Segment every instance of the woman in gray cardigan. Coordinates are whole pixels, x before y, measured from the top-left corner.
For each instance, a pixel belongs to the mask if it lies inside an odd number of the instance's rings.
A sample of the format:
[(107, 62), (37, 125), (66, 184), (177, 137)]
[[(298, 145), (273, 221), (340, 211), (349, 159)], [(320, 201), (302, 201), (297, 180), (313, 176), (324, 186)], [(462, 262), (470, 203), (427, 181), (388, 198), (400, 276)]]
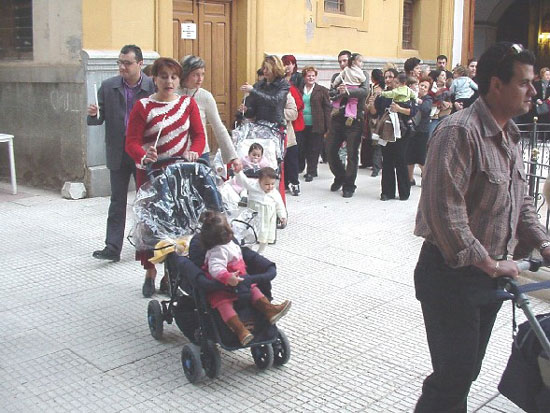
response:
[[(193, 97), (197, 103), (200, 111), (201, 118), (206, 136), (206, 128), (207, 122), (211, 126), (215, 137), (221, 152), (222, 159), (225, 164), (231, 163), (235, 172), (239, 172), (242, 168), (242, 163), (237, 154), (234, 146), (226, 128), (221, 120), (215, 100), (212, 94), (201, 87), (204, 79), (205, 69), (205, 63), (203, 59), (197, 56), (188, 55), (184, 57), (180, 63), (183, 69), (183, 76), (181, 82), (182, 92), (186, 95)], [(206, 145), (202, 156), (208, 161), (209, 152), (208, 141), (206, 139)]]

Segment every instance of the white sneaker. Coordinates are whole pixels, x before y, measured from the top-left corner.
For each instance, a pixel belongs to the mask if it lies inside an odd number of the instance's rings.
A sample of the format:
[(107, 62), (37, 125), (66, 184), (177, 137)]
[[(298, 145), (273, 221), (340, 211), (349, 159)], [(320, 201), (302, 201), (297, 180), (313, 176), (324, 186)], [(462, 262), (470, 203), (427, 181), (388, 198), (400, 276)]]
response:
[(300, 192), (300, 185), (298, 184), (289, 184), (289, 187), (291, 195), (295, 196), (299, 196)]

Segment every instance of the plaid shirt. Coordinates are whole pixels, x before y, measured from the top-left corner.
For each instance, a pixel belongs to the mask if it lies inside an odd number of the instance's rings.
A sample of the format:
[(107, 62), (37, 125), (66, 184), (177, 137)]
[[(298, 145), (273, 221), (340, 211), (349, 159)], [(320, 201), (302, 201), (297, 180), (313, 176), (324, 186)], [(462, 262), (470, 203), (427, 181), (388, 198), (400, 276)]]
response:
[(415, 234), (422, 237), (439, 248), (447, 264), (452, 267), (468, 266), (483, 260), (488, 256), (498, 257), (512, 253), (518, 240), (533, 248), (537, 248), (548, 239), (545, 228), (541, 225), (534, 209), (532, 198), (527, 195), (526, 177), (521, 151), (519, 130), (512, 120), (508, 121), (503, 130), (499, 127), (483, 99), (479, 98), (472, 106), (456, 113), (440, 124), (429, 143), (426, 166), (423, 172), (422, 192), (417, 213)]

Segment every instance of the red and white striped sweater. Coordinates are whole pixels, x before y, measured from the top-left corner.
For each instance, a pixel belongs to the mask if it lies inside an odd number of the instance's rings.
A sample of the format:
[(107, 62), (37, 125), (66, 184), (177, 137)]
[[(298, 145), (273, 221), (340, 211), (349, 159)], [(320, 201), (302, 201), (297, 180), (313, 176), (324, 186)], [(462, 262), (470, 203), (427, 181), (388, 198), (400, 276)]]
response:
[(136, 163), (136, 167), (142, 169), (141, 161), (149, 147), (155, 144), (156, 138), (160, 128), (162, 130), (156, 147), (159, 160), (182, 155), (186, 151), (194, 151), (201, 155), (205, 146), (205, 136), (198, 106), (193, 98), (188, 96), (179, 96), (176, 100), (169, 102), (161, 102), (148, 97), (140, 100), (135, 104), (130, 114), (126, 137), (126, 151)]

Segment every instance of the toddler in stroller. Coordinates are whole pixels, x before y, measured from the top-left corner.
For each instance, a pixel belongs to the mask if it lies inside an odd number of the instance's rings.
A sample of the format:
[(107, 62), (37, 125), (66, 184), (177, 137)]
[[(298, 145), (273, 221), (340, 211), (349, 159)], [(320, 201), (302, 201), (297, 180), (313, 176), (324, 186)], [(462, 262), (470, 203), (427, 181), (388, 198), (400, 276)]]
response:
[[(206, 271), (207, 277), (236, 288), (240, 282), (245, 281), (242, 277), (246, 276), (246, 265), (242, 256), (241, 247), (233, 241), (233, 232), (224, 215), (214, 211), (205, 211), (201, 217), (202, 226), (200, 236), (202, 247), (206, 250), (205, 263), (202, 268)], [(248, 344), (254, 337), (239, 318), (233, 307), (233, 302), (237, 299), (237, 295), (233, 292), (221, 290), (209, 293), (207, 297), (210, 305), (219, 311), (222, 319), (237, 336), (243, 346)], [(269, 302), (256, 284), (251, 284), (250, 289), (252, 306), (262, 313), (272, 325), (274, 324), (289, 311), (291, 303), (288, 299), (279, 305), (274, 305)]]
[[(259, 170), (270, 165), (269, 161), (264, 156), (264, 149), (262, 145), (256, 142), (251, 144), (248, 151), (248, 155), (241, 159), (243, 166), (242, 170), (246, 176), (257, 179)], [(242, 198), (247, 198), (247, 191), (236, 181), (235, 176), (228, 181), (232, 189)], [(219, 173), (223, 171), (222, 167), (218, 165), (215, 170)]]
[[(137, 221), (134, 228), (133, 239), (137, 247), (155, 249), (155, 256), (164, 263), (165, 276), (169, 279), (168, 300), (151, 300), (148, 305), (148, 323), (151, 334), (156, 339), (162, 339), (164, 322), (171, 324), (173, 320), (190, 342), (182, 349), (182, 364), (185, 375), (192, 382), (199, 381), (204, 371), (209, 378), (217, 377), (220, 371), (221, 361), (218, 346), (231, 351), (245, 347), (237, 335), (233, 333), (217, 311), (209, 305), (209, 295), (217, 291), (224, 291), (238, 299), (230, 302), (238, 318), (253, 337), (245, 346), (250, 348), (255, 364), (261, 369), (284, 364), (290, 359), (290, 345), (283, 331), (274, 324), (290, 308), (290, 302), (285, 303), (283, 308), (271, 305), (271, 281), (276, 275), (275, 264), (246, 247), (239, 250), (246, 265), (246, 276), (241, 276), (237, 286), (233, 287), (208, 277), (201, 268), (210, 261), (205, 258), (207, 253), (201, 245), (200, 236), (193, 236), (187, 244), (188, 248), (178, 247), (179, 242), (202, 230), (200, 217), (205, 210), (211, 210), (203, 216), (215, 215), (223, 217), (224, 204), (214, 180), (213, 170), (202, 164), (176, 163), (164, 168), (162, 174), (140, 189), (134, 208)], [(239, 228), (238, 216), (234, 221), (234, 236), (240, 240), (246, 238)], [(262, 300), (250, 305), (252, 294)], [(256, 284), (261, 293), (251, 291), (251, 284)], [(213, 268), (210, 274), (217, 274)]]

